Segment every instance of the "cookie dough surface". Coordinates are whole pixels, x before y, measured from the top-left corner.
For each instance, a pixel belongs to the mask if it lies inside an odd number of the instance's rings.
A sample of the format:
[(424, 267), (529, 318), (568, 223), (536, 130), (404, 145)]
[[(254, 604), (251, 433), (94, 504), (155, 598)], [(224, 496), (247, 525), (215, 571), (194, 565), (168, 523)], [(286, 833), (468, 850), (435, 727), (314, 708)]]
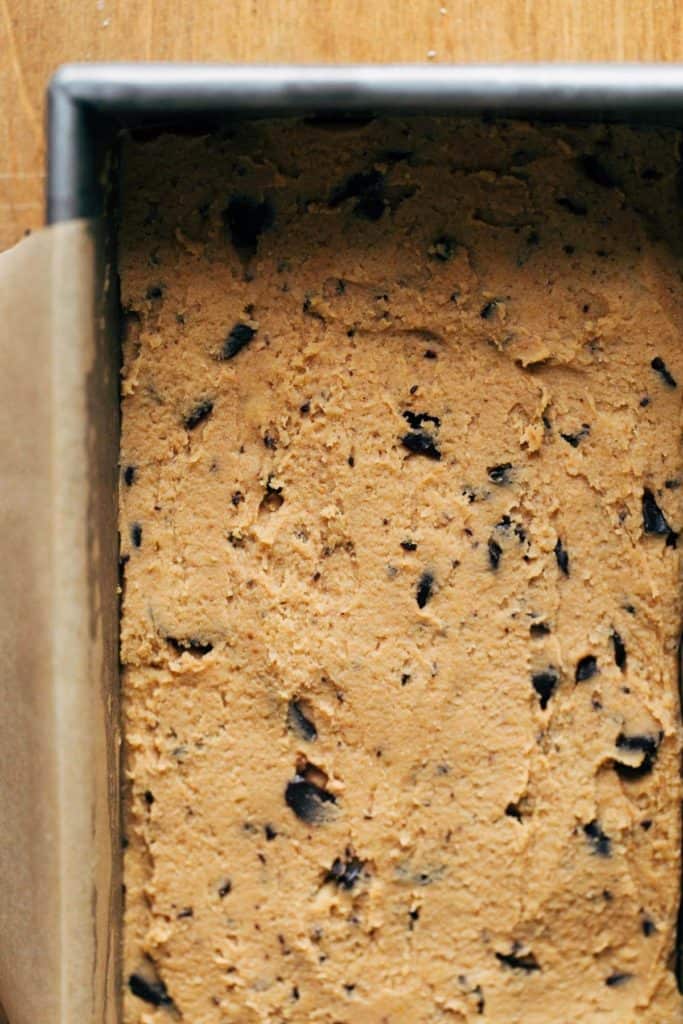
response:
[(221, 137), (150, 140), (128, 144), (120, 251), (124, 336), (121, 484), (123, 690), (126, 745), (125, 1023), (346, 1024), (666, 1024), (683, 1019), (672, 967), (680, 883), (680, 738), (676, 651), (680, 629), (681, 425), (683, 297), (678, 253), (677, 136), (670, 132), (415, 120), (246, 124)]

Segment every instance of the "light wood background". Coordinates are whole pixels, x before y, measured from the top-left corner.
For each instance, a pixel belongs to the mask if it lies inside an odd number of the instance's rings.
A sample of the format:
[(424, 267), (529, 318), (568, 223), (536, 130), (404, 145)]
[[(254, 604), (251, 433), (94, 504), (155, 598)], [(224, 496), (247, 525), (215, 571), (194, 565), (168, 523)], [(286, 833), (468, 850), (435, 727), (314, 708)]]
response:
[(0, 250), (43, 222), (44, 91), (51, 72), (62, 62), (109, 60), (299, 61), (303, 62), (398, 61), (683, 60), (683, 0), (0, 0)]

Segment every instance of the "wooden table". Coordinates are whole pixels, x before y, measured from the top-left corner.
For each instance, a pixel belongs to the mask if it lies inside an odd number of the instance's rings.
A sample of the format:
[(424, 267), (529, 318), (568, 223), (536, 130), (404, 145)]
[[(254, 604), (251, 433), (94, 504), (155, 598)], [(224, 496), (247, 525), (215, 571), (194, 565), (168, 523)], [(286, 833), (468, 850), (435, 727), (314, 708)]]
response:
[(364, 0), (55, 0), (0, 0), (0, 249), (5, 248), (42, 223), (44, 159), (43, 102), (46, 83), (52, 71), (62, 62), (109, 60), (295, 61), (307, 62), (392, 61), (683, 60), (683, 3), (679, 0)]

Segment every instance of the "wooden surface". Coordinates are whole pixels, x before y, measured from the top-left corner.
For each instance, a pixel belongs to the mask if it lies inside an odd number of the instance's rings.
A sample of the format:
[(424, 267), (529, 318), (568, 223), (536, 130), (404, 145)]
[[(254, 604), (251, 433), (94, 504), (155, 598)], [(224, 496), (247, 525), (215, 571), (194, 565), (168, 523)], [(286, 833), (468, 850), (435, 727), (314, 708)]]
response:
[(43, 96), (49, 76), (59, 64), (69, 61), (123, 60), (290, 61), (314, 62), (389, 61), (683, 60), (683, 0), (0, 0), (0, 249), (10, 246), (27, 230), (41, 225), (43, 216)]

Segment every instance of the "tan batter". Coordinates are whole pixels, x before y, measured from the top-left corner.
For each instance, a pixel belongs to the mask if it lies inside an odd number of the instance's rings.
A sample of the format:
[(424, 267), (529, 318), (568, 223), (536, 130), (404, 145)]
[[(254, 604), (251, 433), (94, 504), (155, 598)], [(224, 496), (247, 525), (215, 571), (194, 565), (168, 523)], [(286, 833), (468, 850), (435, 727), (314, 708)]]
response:
[(673, 242), (681, 230), (675, 133), (429, 121), (245, 124), (221, 137), (147, 140), (127, 146), (120, 261), (125, 321), (121, 471), (122, 649), (126, 744), (125, 1023), (268, 1024), (669, 1024), (683, 1019), (672, 968), (680, 884), (680, 736), (676, 652), (680, 627), (681, 431), (683, 288)]

